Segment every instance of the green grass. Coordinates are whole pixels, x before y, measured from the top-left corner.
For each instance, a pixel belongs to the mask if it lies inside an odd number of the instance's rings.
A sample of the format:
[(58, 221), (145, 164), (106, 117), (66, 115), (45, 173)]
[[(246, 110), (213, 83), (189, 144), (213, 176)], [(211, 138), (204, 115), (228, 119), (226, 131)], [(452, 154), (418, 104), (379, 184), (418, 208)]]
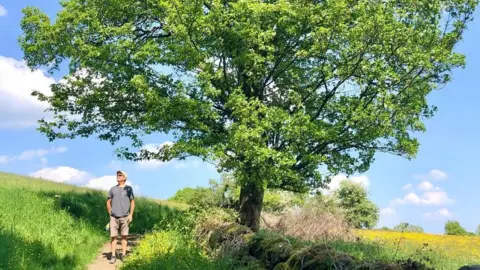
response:
[(160, 231), (147, 235), (140, 243), (129, 258), (122, 267), (123, 270), (131, 270), (135, 269), (150, 270), (162, 269), (169, 270), (182, 270), (186, 269), (205, 270), (211, 270), (235, 269), (246, 270), (255, 268), (244, 266), (240, 266), (233, 259), (223, 258), (216, 260), (209, 258), (194, 241), (191, 237), (183, 235), (178, 232), (173, 230), (167, 231)]
[[(109, 219), (106, 211), (106, 192), (102, 192), (54, 182), (39, 180), (12, 174), (0, 173), (0, 203), (2, 211), (0, 213), (0, 269), (82, 269), (95, 258), (104, 242), (108, 241), (108, 232), (102, 230)], [(134, 219), (131, 228), (131, 233), (147, 233), (154, 229), (167, 227), (169, 223), (181, 217), (181, 212), (170, 206), (181, 207), (181, 205), (144, 198), (136, 198), (136, 209)]]

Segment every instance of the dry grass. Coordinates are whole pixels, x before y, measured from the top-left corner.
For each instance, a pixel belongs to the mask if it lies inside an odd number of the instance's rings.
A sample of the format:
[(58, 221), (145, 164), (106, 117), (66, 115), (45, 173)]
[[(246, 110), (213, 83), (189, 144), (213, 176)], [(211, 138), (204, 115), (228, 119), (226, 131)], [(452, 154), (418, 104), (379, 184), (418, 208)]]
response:
[(293, 211), (289, 211), (280, 215), (276, 215), (268, 213), (262, 213), (262, 226), (289, 236), (297, 237), (304, 240), (311, 241), (316, 241), (323, 240), (327, 241), (338, 240), (350, 241), (355, 239), (354, 231), (348, 224), (342, 214), (333, 212), (315, 209), (314, 207), (307, 207)]

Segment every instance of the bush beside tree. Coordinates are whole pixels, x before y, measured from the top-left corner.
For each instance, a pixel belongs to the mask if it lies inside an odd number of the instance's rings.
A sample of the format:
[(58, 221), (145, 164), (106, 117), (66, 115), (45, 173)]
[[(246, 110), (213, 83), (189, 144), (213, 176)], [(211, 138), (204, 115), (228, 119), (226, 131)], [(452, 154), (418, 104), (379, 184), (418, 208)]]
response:
[(345, 217), (352, 226), (356, 228), (371, 228), (375, 227), (379, 219), (379, 208), (368, 197), (366, 188), (357, 183), (351, 181), (345, 180), (340, 183), (340, 187), (334, 191), (333, 197), (336, 199), (338, 206), (345, 211)]

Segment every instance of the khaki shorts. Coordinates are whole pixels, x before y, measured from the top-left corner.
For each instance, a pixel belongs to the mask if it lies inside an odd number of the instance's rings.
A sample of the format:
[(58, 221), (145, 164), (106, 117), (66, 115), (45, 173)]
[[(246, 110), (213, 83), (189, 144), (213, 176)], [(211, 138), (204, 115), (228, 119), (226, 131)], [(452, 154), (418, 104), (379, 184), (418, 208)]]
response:
[(127, 217), (117, 218), (110, 216), (110, 236), (113, 237), (117, 237), (119, 229), (122, 236), (127, 236), (129, 232), (128, 215)]

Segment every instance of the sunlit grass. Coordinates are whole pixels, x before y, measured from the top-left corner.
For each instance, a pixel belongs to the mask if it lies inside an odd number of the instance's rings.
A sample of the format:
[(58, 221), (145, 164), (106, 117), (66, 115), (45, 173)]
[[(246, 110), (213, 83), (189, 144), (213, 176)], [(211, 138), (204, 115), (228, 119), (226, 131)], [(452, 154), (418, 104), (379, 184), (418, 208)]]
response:
[(181, 234), (175, 231), (157, 231), (146, 236), (136, 248), (131, 256), (121, 268), (125, 270), (134, 269), (151, 270), (162, 269), (166, 270), (183, 269), (210, 270), (237, 269), (241, 270), (256, 269), (250, 266), (242, 266), (234, 265), (233, 259), (228, 258), (212, 259), (207, 256), (192, 238)]
[[(102, 229), (109, 220), (105, 205), (106, 199), (106, 192), (11, 174), (0, 173), (0, 203), (2, 211), (0, 213), (0, 269), (82, 269), (96, 257), (103, 243), (108, 242), (108, 233)], [(136, 214), (130, 228), (132, 233), (147, 233), (157, 226), (164, 226), (180, 215), (175, 208), (182, 208), (184, 205), (158, 200), (136, 197)]]
[(73, 218), (65, 209), (57, 209), (56, 196), (46, 196), (41, 192), (53, 189), (58, 193), (65, 192), (72, 189), (68, 187), (51, 185), (49, 182), (44, 185), (37, 181), (28, 182), (28, 179), (17, 176), (10, 177), (3, 173), (0, 177), (0, 204), (2, 208), (0, 215), (0, 269), (80, 269), (94, 258), (97, 253), (97, 249), (107, 240), (107, 234), (97, 229), (85, 220)]

